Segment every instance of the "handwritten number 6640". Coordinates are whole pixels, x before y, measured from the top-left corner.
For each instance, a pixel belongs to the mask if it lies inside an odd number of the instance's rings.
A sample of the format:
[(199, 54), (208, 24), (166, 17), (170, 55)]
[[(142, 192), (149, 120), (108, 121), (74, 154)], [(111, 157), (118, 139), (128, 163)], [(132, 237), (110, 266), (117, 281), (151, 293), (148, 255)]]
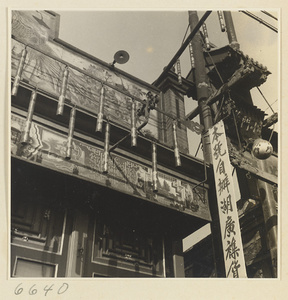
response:
[[(58, 288), (57, 293), (59, 295), (60, 295), (64, 293), (68, 290), (69, 286), (67, 283), (64, 283)], [(20, 283), (15, 289), (14, 291), (15, 295), (21, 295), (24, 290), (25, 289), (21, 287), (22, 283)], [(31, 286), (28, 292), (29, 295), (36, 295), (38, 291), (36, 287), (36, 284), (35, 284)], [(53, 291), (53, 288), (54, 284), (50, 285), (51, 286), (46, 285), (43, 290), (45, 291), (45, 294), (43, 295), (47, 296), (48, 292)]]

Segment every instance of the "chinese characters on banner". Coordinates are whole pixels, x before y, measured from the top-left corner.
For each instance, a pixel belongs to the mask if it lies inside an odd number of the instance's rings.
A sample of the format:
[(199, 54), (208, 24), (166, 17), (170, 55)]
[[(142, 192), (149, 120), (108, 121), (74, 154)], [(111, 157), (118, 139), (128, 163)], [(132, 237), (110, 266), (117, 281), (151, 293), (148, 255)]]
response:
[(221, 121), (209, 129), (213, 167), (215, 179), (215, 184), (217, 195), (217, 199), (221, 231), (222, 240), (226, 274), (226, 278), (242, 278), (246, 277), (246, 270), (241, 235), (238, 216), (231, 167), (224, 126), (224, 123)]

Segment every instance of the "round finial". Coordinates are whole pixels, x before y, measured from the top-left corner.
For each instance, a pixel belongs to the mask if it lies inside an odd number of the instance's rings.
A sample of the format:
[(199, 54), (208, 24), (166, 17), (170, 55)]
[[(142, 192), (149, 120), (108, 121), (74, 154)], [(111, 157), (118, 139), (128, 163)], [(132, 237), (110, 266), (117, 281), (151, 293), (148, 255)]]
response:
[(252, 152), (251, 150), (252, 155), (258, 159), (266, 159), (270, 157), (273, 151), (273, 147), (269, 141), (265, 140), (259, 138), (255, 140), (252, 147)]

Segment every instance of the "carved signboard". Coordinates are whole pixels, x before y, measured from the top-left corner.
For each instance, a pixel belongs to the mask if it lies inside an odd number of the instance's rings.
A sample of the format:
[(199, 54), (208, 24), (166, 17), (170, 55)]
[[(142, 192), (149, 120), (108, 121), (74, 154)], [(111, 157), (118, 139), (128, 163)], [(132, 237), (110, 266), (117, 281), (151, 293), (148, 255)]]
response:
[(237, 210), (236, 200), (231, 168), (228, 149), (226, 140), (226, 136), (224, 127), (224, 123), (221, 121), (209, 129), (212, 157), (215, 182), (220, 223), (224, 258), (225, 262), (226, 276), (228, 278), (241, 278), (246, 277), (246, 271), (241, 234)]
[(33, 122), (31, 127), (29, 144), (23, 146), (20, 142), (21, 135), (25, 126), (25, 119), (13, 114), (11, 124), (11, 151), (12, 155), (25, 159), (39, 163), (43, 166), (68, 174), (72, 174), (109, 188), (123, 192), (155, 203), (161, 205), (207, 220), (211, 220), (208, 202), (208, 193), (207, 189), (200, 187), (194, 188), (193, 184), (184, 180), (175, 177), (163, 172), (158, 171), (158, 193), (153, 193), (152, 182), (152, 168), (137, 161), (130, 160), (115, 154), (111, 154), (108, 161), (108, 174), (103, 174), (103, 149), (97, 147), (93, 145), (74, 139), (72, 144), (73, 148), (70, 161), (65, 160), (67, 136)]

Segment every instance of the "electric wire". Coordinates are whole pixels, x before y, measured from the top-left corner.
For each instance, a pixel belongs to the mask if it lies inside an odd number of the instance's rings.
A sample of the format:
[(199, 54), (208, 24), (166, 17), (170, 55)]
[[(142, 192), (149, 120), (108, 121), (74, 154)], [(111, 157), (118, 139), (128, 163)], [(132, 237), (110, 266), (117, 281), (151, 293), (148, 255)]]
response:
[(257, 21), (261, 24), (262, 24), (275, 32), (278, 33), (278, 29), (262, 19), (253, 14), (248, 11), (244, 11), (240, 10), (239, 12), (241, 12), (252, 18)]
[(275, 113), (273, 109), (268, 101), (263, 94), (259, 87), (257, 87), (257, 88), (259, 92), (262, 96), (271, 110), (274, 114)]
[(189, 27), (189, 23), (188, 26), (187, 26), (185, 34), (182, 41), (181, 45), (183, 45), (184, 42), (186, 38)]
[(266, 11), (260, 11), (263, 13), (274, 19), (278, 21), (278, 18), (277, 18), (271, 14)]
[(200, 141), (195, 154), (195, 156), (196, 158), (200, 149), (200, 147), (202, 143), (202, 141)]
[[(276, 103), (278, 100), (277, 98), (273, 103), (271, 103), (271, 108), (272, 106), (272, 105)], [(269, 106), (263, 111), (266, 112), (270, 107), (270, 106)]]

